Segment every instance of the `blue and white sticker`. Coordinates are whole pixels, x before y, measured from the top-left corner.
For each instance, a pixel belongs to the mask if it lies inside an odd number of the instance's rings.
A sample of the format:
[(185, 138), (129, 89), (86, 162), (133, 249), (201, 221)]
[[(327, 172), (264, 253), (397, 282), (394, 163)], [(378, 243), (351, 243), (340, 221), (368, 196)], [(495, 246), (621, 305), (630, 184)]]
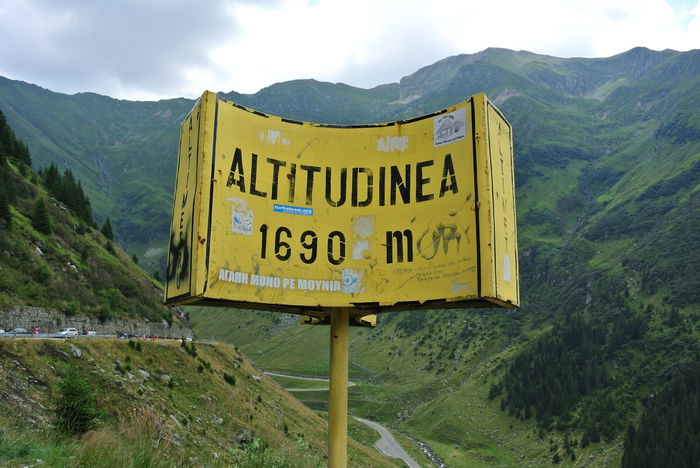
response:
[(363, 271), (356, 270), (348, 268), (344, 268), (342, 271), (342, 293), (352, 294), (362, 292), (361, 281), (362, 281)]
[(301, 207), (286, 205), (278, 204), (274, 204), (273, 207), (274, 212), (288, 214), (300, 215), (305, 216), (313, 216), (313, 208), (307, 207)]
[(232, 202), (231, 217), (231, 226), (232, 232), (245, 235), (251, 235), (253, 228), (253, 211), (248, 209), (247, 208), (247, 202), (248, 201), (236, 198), (229, 198), (226, 200)]

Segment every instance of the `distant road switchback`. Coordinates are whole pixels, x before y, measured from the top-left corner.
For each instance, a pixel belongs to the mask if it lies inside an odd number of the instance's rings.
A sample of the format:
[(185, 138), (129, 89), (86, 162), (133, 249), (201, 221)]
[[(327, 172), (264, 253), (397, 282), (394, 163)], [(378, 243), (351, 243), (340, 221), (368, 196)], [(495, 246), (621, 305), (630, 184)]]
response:
[[(380, 435), (380, 439), (375, 442), (375, 447), (382, 453), (390, 457), (399, 458), (411, 468), (420, 468), (420, 466), (401, 446), (394, 438), (388, 429), (376, 422), (362, 418), (356, 417), (352, 417), (357, 421), (368, 426), (374, 430)], [(311, 377), (307, 377), (303, 376), (264, 371), (267, 375), (299, 380), (329, 382), (329, 378)], [(284, 389), (291, 392), (318, 391), (327, 391), (327, 388), (286, 388)], [(348, 387), (357, 386), (357, 382), (348, 381)]]

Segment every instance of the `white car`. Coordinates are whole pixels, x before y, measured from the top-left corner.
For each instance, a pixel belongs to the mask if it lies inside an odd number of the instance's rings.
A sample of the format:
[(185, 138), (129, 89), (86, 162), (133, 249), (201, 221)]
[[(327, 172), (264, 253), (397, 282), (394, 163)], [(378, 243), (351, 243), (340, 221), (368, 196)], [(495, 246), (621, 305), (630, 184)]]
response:
[(76, 328), (65, 328), (60, 330), (57, 334), (58, 335), (64, 337), (76, 337), (78, 336), (78, 332)]

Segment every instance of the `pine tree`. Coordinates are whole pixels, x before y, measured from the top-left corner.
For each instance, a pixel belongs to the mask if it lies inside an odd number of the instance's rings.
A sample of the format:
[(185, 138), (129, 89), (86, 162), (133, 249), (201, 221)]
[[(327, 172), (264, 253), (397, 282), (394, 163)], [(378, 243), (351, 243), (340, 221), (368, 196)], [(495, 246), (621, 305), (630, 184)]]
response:
[(90, 225), (94, 224), (92, 217), (91, 207), (90, 202), (83, 190), (80, 182), (76, 180), (71, 171), (67, 168), (61, 176), (55, 163), (52, 163), (48, 168), (38, 171), (42, 178), (47, 189), (52, 196), (64, 204), (75, 214)]
[(52, 222), (44, 199), (40, 198), (35, 202), (31, 217), (31, 221), (32, 225), (36, 230), (45, 234), (50, 234), (52, 231)]
[(111, 223), (109, 217), (107, 217), (107, 218), (101, 229), (102, 234), (109, 240), (112, 241), (113, 239), (113, 233)]
[(76, 366), (71, 365), (66, 370), (59, 384), (59, 390), (60, 394), (56, 406), (56, 425), (60, 430), (69, 435), (78, 435), (86, 432), (95, 426), (100, 413), (97, 408), (96, 396), (88, 381), (81, 373)]
[(44, 170), (40, 171), (46, 187), (50, 194), (57, 198), (58, 198), (58, 194), (61, 183), (61, 177), (56, 164), (52, 162), (48, 168)]
[(16, 137), (10, 126), (8, 125), (4, 114), (0, 110), (0, 160), (4, 161), (8, 158), (20, 165), (20, 170), (24, 171), (26, 167), (31, 167), (31, 158), (27, 145)]
[(9, 204), (3, 192), (0, 191), (0, 217), (4, 222), (5, 229), (10, 230), (12, 226), (12, 214), (9, 207)]

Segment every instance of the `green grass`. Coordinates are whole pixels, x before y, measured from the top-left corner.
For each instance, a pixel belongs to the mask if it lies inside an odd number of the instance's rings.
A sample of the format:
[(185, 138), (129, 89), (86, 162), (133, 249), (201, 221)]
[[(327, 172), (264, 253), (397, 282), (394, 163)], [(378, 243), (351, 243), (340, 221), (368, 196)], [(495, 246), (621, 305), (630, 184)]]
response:
[[(143, 467), (166, 467), (178, 465), (185, 459), (184, 466), (230, 466), (236, 459), (273, 461), (271, 466), (314, 466), (316, 460), (322, 465), (327, 445), (326, 423), (254, 367), (231, 346), (211, 343), (196, 343), (196, 356), (189, 355), (178, 342), (140, 341), (140, 349), (124, 340), (90, 340), (69, 342), (37, 339), (0, 340), (0, 364), (17, 379), (0, 381), (0, 392), (15, 395), (7, 410), (0, 414), (0, 426), (10, 429), (0, 437), (0, 460), (8, 466), (34, 463), (35, 458), (45, 460), (48, 466)], [(71, 356), (71, 345), (81, 348), (82, 358), (69, 358), (94, 389), (102, 416), (96, 428), (80, 436), (66, 437), (51, 430), (53, 400), (64, 363), (59, 352)], [(384, 458), (352, 440), (349, 450), (350, 466), (392, 466)], [(238, 445), (231, 439), (244, 430), (248, 430), (248, 442), (237, 447), (242, 451), (232, 451)], [(44, 384), (15, 387), (13, 382), (24, 382), (33, 376)], [(224, 373), (235, 376), (234, 386), (224, 380)], [(27, 421), (29, 417), (38, 422), (29, 427)], [(251, 445), (254, 437), (261, 440), (257, 446)], [(142, 371), (149, 374), (145, 382)]]

